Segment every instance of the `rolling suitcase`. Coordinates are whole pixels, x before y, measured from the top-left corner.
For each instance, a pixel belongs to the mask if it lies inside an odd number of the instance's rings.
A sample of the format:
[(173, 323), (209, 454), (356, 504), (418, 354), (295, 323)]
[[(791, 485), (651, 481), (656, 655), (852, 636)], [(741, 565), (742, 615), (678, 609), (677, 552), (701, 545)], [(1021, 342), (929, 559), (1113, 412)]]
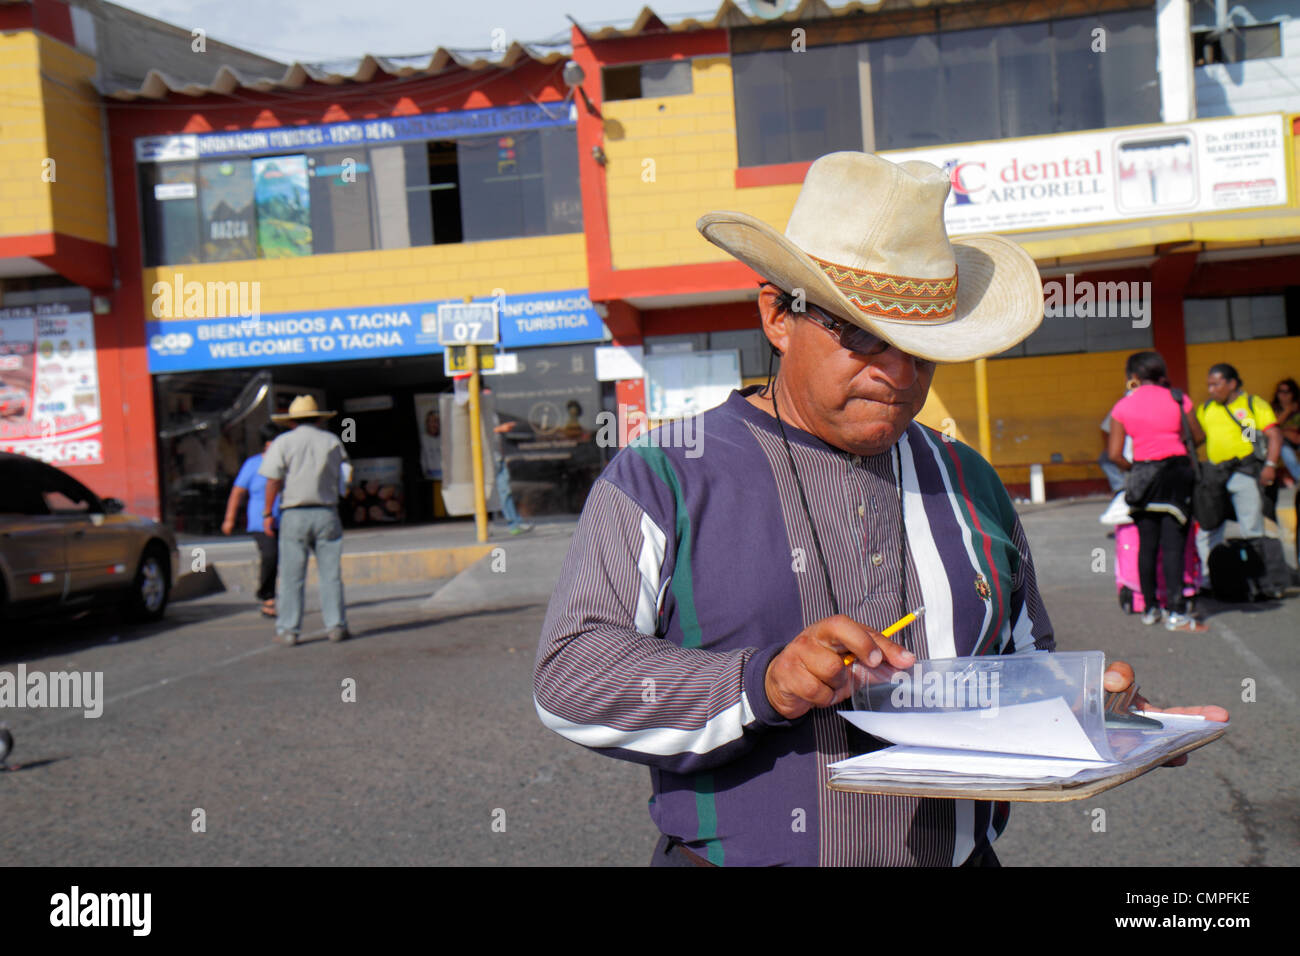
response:
[[(1120, 607), (1127, 613), (1141, 613), (1146, 609), (1141, 587), (1138, 559), (1139, 547), (1139, 534), (1136, 524), (1128, 523), (1115, 527), (1115, 577)], [(1194, 598), (1197, 592), (1200, 575), (1200, 562), (1195, 543), (1197, 525), (1193, 522), (1188, 534), (1185, 552), (1182, 594), (1186, 598)], [(1167, 592), (1164, 579), (1163, 562), (1157, 558), (1157, 599), (1167, 607)]]
[(1276, 539), (1264, 537), (1250, 539), (1236, 538), (1227, 540), (1213, 549), (1208, 558), (1208, 568), (1215, 599), (1225, 603), (1243, 603), (1251, 601), (1283, 598), (1290, 581), (1290, 571), (1285, 562), (1281, 542)]

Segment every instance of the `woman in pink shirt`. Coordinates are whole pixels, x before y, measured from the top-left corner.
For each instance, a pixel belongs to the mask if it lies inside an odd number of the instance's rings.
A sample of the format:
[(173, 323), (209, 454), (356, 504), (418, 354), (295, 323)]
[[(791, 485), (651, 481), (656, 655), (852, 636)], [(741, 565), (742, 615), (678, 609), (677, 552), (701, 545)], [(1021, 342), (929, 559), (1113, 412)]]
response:
[[(1168, 594), (1166, 628), (1172, 631), (1204, 631), (1208, 628), (1189, 613), (1177, 582), (1183, 581), (1184, 552), (1191, 519), (1191, 499), (1195, 476), (1192, 460), (1182, 437), (1186, 420), (1195, 443), (1205, 440), (1197, 420), (1190, 414), (1193, 405), (1187, 396), (1170, 388), (1165, 360), (1158, 352), (1149, 351), (1132, 354), (1126, 364), (1129, 393), (1113, 407), (1108, 453), (1112, 462), (1129, 473), (1126, 483), (1126, 500), (1139, 533), (1139, 576), (1146, 608), (1142, 621), (1151, 626), (1163, 617), (1157, 599), (1157, 553), (1161, 554)], [(1132, 437), (1132, 465), (1123, 457), (1124, 438)]]

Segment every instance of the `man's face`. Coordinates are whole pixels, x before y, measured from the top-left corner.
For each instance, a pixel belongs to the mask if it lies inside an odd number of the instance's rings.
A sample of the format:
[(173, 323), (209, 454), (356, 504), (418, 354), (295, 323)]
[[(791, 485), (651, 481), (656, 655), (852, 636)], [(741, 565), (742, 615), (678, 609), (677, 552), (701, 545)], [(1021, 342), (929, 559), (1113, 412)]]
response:
[(1220, 372), (1211, 372), (1207, 377), (1207, 389), (1212, 400), (1217, 402), (1226, 403), (1234, 390), (1236, 383), (1235, 379), (1225, 379)]
[(853, 352), (841, 346), (836, 335), (805, 315), (787, 315), (770, 323), (766, 312), (775, 310), (775, 290), (760, 297), (760, 308), (765, 310), (764, 331), (783, 354), (777, 398), (783, 418), (835, 447), (860, 455), (876, 455), (892, 447), (925, 404), (936, 363), (915, 358), (892, 347), (874, 356)]

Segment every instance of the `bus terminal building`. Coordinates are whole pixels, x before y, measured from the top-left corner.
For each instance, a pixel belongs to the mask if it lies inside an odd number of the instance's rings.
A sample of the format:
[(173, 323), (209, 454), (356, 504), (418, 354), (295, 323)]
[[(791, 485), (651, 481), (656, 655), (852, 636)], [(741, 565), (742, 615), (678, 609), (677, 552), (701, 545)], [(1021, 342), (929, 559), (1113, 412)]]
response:
[(1167, 357), (1172, 379), (1202, 401), (1208, 365), (1231, 361), (1256, 395), (1300, 372), (1299, 20), (1277, 2), (1248, 2), (1254, 21), (1234, 52), (1189, 3), (1124, 0), (836, 4), (807, 0), (772, 22), (726, 2), (710, 20), (665, 21), (648, 9), (627, 27), (574, 26), (567, 49), (512, 44), (489, 57), (444, 50), (399, 61), (367, 56), (343, 72), (275, 61), (209, 40), (199, 53), (191, 33), (103, 2), (0, 2), (0, 64), (6, 77), (0, 152), (0, 447), (46, 458), (137, 513), (162, 516), (181, 531), (213, 532), (239, 462), (259, 449), (257, 426), (305, 392), (355, 426), (349, 451), (379, 503), (357, 500), (355, 525), (439, 518), (438, 397), (452, 388), (436, 333), (440, 303), (494, 302), (500, 315), (500, 373), (487, 377), (501, 419), (517, 422), (504, 445), (524, 513), (576, 511), (609, 453), (601, 413), (671, 421), (767, 374), (767, 352), (757, 327), (757, 277), (698, 235), (693, 223), (706, 210), (737, 209), (783, 227), (810, 161), (835, 149), (863, 150), (940, 165), (953, 181), (946, 218), (951, 235), (998, 231), (1019, 241), (1039, 263), (1047, 306), (1042, 328), (1002, 357), (939, 368), (921, 421), (983, 449), (1013, 492), (1027, 488), (1031, 466), (1042, 465), (1050, 496), (1102, 489), (1100, 422), (1122, 391), (1125, 356), (1152, 347)]

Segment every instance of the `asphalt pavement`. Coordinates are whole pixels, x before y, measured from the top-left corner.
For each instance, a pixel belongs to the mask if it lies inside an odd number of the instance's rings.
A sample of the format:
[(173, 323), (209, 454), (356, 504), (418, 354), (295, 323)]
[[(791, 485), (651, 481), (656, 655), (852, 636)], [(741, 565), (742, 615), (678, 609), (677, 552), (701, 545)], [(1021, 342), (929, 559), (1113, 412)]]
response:
[[(15, 865), (182, 865), (645, 865), (657, 835), (646, 810), (650, 782), (645, 768), (592, 754), (541, 727), (531, 701), (532, 667), (546, 603), (573, 529), (568, 521), (542, 525), (530, 535), (491, 541), (494, 550), (454, 577), (348, 588), (349, 619), (356, 638), (338, 645), (325, 642), (314, 597), (308, 598), (307, 641), (291, 649), (270, 644), (271, 623), (259, 616), (247, 593), (228, 591), (173, 604), (158, 624), (130, 627), (109, 611), (58, 619), (8, 634), (0, 647), (0, 670), (86, 671), (103, 673), (103, 716), (86, 719), (80, 710), (0, 709), (17, 742), (0, 777), (0, 859)], [(1097, 520), (1105, 502), (1093, 500), (1024, 508), (1022, 516), (1061, 649), (1099, 649), (1133, 664), (1144, 692), (1158, 704), (1219, 703), (1232, 711), (1233, 729), (1181, 768), (1161, 769), (1089, 801), (1017, 806), (997, 851), (1006, 865), (1294, 865), (1300, 862), (1300, 774), (1291, 758), (1300, 724), (1299, 588), (1286, 601), (1232, 608), (1206, 602), (1209, 634), (1173, 634), (1121, 612), (1114, 596), (1113, 543)]]

